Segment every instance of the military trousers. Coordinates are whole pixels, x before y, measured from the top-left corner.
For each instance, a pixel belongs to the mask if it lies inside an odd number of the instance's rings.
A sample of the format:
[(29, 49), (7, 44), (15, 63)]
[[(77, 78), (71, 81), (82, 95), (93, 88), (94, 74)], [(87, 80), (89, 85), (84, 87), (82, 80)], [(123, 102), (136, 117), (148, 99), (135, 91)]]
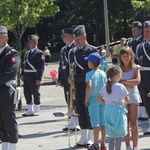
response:
[[(24, 94), (26, 101), (26, 102), (28, 105), (33, 104), (34, 101), (34, 104), (39, 105), (40, 103), (40, 94), (39, 89), (40, 91), (40, 85), (36, 85), (36, 82), (34, 81), (27, 81), (29, 82), (25, 81), (24, 82)], [(32, 101), (32, 97), (33, 95), (33, 99)]]
[(18, 141), (18, 126), (16, 121), (15, 110), (14, 111), (15, 106), (14, 106), (13, 102), (9, 101), (11, 102), (1, 102), (0, 105), (0, 138), (2, 142), (4, 142), (17, 143)]
[(83, 129), (92, 129), (90, 121), (90, 119), (88, 111), (88, 107), (85, 106), (85, 93), (81, 93), (77, 91), (76, 96), (76, 109), (78, 114), (79, 114), (78, 118), (79, 120), (79, 124), (82, 130)]
[(145, 88), (140, 86), (139, 84), (139, 91), (141, 95), (141, 97), (143, 101), (144, 105), (146, 109), (146, 112), (148, 113), (149, 119), (150, 117), (150, 97), (149, 97), (146, 95), (150, 92), (150, 88), (146, 88), (145, 86)]

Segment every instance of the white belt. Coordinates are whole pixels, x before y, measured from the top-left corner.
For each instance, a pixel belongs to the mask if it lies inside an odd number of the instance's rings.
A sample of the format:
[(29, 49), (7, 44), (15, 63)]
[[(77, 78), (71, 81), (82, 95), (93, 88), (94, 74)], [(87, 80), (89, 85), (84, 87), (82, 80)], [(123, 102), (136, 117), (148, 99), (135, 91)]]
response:
[(24, 72), (35, 73), (38, 71), (36, 70), (32, 70), (24, 69)]
[(62, 70), (65, 70), (66, 68), (66, 66), (64, 66), (63, 65)]
[(13, 83), (15, 83), (15, 80), (11, 80), (7, 82), (6, 81), (5, 85), (9, 86)]
[(150, 71), (150, 67), (141, 67), (140, 70), (143, 71)]

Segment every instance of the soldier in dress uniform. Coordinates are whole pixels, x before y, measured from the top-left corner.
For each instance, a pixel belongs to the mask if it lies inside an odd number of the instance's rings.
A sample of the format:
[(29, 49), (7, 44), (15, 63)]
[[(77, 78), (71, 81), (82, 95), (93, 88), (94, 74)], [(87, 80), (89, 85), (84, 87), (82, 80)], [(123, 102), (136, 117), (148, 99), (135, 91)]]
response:
[(16, 88), (15, 81), (18, 70), (20, 63), (20, 57), (17, 51), (9, 46), (7, 43), (8, 41), (8, 31), (6, 27), (4, 26), (0, 26), (0, 94), (1, 92), (0, 101), (0, 136), (2, 143), (2, 150), (15, 150), (17, 149), (18, 135), (18, 128), (15, 116), (15, 108), (14, 93)]
[[(66, 28), (62, 30), (61, 35), (63, 41), (66, 45), (61, 49), (60, 54), (60, 59), (58, 75), (58, 84), (61, 86), (63, 86), (64, 90), (65, 99), (67, 104), (69, 105), (69, 103), (67, 99), (67, 92), (71, 91), (70, 90), (70, 86), (68, 82), (69, 72), (69, 64), (68, 55), (70, 50), (74, 47), (75, 47), (75, 44), (73, 34), (73, 28)], [(80, 128), (78, 121), (78, 117), (75, 117), (71, 116), (70, 125), (69, 129), (73, 131), (75, 131), (75, 127), (77, 131), (81, 129)], [(68, 126), (64, 128), (63, 127), (63, 131), (68, 131)], [(76, 122), (75, 124), (75, 120), (76, 118)], [(74, 126), (75, 125), (77, 126)]]
[(73, 55), (71, 52), (71, 62), (75, 62), (76, 66), (76, 72), (75, 77), (74, 75), (77, 90), (76, 93), (76, 108), (77, 112), (79, 115), (79, 124), (81, 128), (81, 135), (80, 139), (77, 143), (76, 147), (84, 147), (92, 144), (93, 133), (92, 129), (88, 112), (88, 108), (85, 105), (85, 91), (86, 87), (85, 78), (86, 73), (90, 70), (86, 61), (84, 61), (84, 58), (89, 56), (91, 53), (96, 52), (97, 52), (97, 49), (94, 47), (88, 44), (87, 39), (85, 28), (85, 26), (83, 25), (78, 25), (73, 31), (75, 39), (75, 42), (77, 46), (73, 49)]
[[(30, 116), (34, 115), (35, 116), (39, 115), (40, 103), (40, 95), (39, 88), (40, 90), (40, 85), (42, 78), (44, 70), (44, 62), (45, 58), (43, 52), (37, 47), (38, 45), (38, 36), (34, 35), (30, 35), (28, 38), (28, 43), (29, 51), (26, 52), (24, 60), (22, 72), (21, 74), (23, 79), (24, 85), (23, 84), (24, 90), (24, 94), (26, 101), (28, 109), (23, 115), (24, 116)], [(34, 100), (33, 102), (32, 100), (32, 95)], [(34, 106), (33, 104), (34, 102)]]
[(143, 133), (145, 134), (143, 135), (150, 135), (150, 98), (148, 94), (150, 91), (150, 21), (145, 21), (143, 25), (144, 27), (143, 31), (144, 35), (144, 37), (146, 41), (138, 45), (136, 51), (136, 57), (140, 66), (141, 66), (141, 82), (139, 86), (139, 90), (144, 104), (146, 108), (147, 114), (148, 112), (149, 122), (149, 127), (147, 131)]
[[(133, 38), (127, 41), (126, 41), (124, 45), (126, 46), (126, 45), (130, 47), (132, 50), (134, 54), (134, 57), (135, 55), (137, 45), (145, 41), (144, 37), (142, 35), (142, 23), (138, 21), (134, 21), (132, 24), (132, 30), (131, 28)], [(135, 57), (135, 64), (136, 63), (137, 65), (137, 61)]]

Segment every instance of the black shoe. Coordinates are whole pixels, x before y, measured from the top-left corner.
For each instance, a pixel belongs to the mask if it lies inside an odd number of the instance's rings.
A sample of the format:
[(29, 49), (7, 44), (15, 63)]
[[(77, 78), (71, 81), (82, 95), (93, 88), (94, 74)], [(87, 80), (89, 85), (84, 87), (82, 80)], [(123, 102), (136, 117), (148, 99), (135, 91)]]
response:
[(19, 134), (18, 133), (18, 138), (22, 138), (23, 136)]
[(139, 120), (143, 119), (141, 118), (141, 117), (137, 119)]
[(150, 118), (140, 118), (140, 120), (145, 121), (146, 121)]
[(142, 134), (144, 135), (150, 135), (150, 132), (147, 132), (147, 131)]
[(85, 148), (88, 148), (93, 145), (90, 144), (88, 142), (85, 146)]
[(78, 144), (78, 143), (73, 147), (76, 148), (85, 148), (86, 144)]
[[(63, 128), (63, 131), (68, 131), (68, 127), (64, 127), (66, 128)], [(75, 129), (70, 129), (70, 131), (73, 131)]]
[(33, 114), (28, 114), (30, 115), (25, 114), (22, 114), (23, 117), (33, 116)]

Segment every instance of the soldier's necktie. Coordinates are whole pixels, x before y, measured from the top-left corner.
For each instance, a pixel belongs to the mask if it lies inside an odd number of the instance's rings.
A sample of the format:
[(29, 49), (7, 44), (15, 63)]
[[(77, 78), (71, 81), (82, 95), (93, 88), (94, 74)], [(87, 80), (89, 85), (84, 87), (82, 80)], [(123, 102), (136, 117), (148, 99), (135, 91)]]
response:
[(137, 44), (137, 40), (135, 38), (134, 40), (134, 44)]
[(148, 42), (146, 45), (146, 47), (149, 47), (150, 46)]
[(29, 52), (28, 56), (32, 54), (32, 51), (30, 49)]
[(82, 49), (80, 46), (79, 48), (80, 52)]

